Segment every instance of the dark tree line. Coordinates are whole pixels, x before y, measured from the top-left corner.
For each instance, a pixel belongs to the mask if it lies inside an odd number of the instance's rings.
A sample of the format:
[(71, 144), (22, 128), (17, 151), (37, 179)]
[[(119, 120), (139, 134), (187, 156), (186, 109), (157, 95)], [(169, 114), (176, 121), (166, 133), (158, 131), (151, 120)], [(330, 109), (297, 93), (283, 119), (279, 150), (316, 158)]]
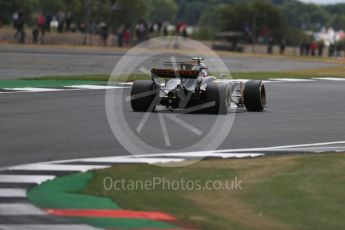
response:
[(234, 0), (208, 0), (208, 2), (219, 2), (201, 15), (200, 22), (200, 28), (199, 35), (203, 38), (212, 38), (216, 32), (223, 31), (237, 31), (250, 32), (255, 39), (264, 33), (270, 33), (266, 36), (271, 36), (274, 40), (279, 41), (283, 40), (290, 44), (298, 44), (303, 37), (302, 31), (307, 30), (317, 31), (324, 27), (332, 27), (336, 30), (345, 30), (345, 4), (341, 4), (325, 6), (303, 3), (296, 0), (244, 0), (240, 1)]
[(300, 30), (319, 30), (322, 26), (331, 27), (337, 30), (341, 29), (345, 29), (345, 4), (329, 5), (322, 5), (308, 4), (295, 0), (177, 0), (24, 0), (0, 0), (0, 23), (5, 25), (10, 24), (13, 12), (20, 8), (23, 10), (27, 25), (32, 26), (36, 23), (37, 16), (41, 11), (52, 14), (56, 14), (60, 11), (72, 13), (74, 22), (78, 23), (85, 22), (89, 20), (106, 22), (111, 27), (116, 27), (123, 24), (132, 25), (136, 23), (141, 19), (155, 21), (168, 21), (174, 24), (180, 22), (185, 22), (190, 25), (195, 25), (200, 27), (200, 32), (201, 37), (210, 38), (218, 31), (225, 30), (242, 30), (246, 27), (250, 28), (253, 34), (257, 35), (261, 33), (263, 27), (267, 27), (271, 32), (274, 37), (280, 38), (284, 35), (289, 40), (293, 40), (293, 36)]

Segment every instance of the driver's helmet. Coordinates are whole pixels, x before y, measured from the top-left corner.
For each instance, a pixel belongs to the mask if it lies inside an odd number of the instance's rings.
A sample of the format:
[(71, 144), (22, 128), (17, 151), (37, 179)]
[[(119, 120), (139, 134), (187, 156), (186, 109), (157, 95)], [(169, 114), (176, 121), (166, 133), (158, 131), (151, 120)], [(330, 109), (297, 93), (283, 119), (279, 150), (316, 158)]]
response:
[(208, 69), (208, 68), (204, 63), (200, 63), (196, 65), (193, 67), (193, 70), (201, 70)]
[(198, 67), (200, 70), (207, 69), (209, 68), (203, 63), (199, 63)]
[(203, 77), (207, 77), (208, 76), (208, 72), (205, 70), (209, 68), (203, 63), (199, 63), (199, 64), (194, 66), (193, 69), (194, 70), (200, 70), (200, 72), (199, 76)]

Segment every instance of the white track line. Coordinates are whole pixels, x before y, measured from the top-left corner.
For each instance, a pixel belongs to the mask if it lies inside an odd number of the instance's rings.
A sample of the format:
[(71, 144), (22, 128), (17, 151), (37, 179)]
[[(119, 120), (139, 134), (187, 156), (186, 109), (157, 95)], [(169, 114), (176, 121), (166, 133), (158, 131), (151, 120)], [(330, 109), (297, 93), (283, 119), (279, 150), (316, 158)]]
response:
[[(306, 147), (290, 148), (289, 148), (285, 150), (291, 151), (295, 151), (300, 150), (298, 151), (305, 150), (313, 151), (315, 150), (319, 151), (326, 150), (330, 150), (332, 151), (341, 149), (345, 149), (345, 146), (323, 146), (321, 147)], [(282, 150), (284, 150), (283, 148)]]
[(18, 204), (20, 203), (14, 204), (16, 203), (11, 204), (7, 204), (1, 203), (0, 206), (0, 216), (17, 215), (48, 215), (47, 213), (40, 209), (30, 204)]
[(6, 90), (17, 91), (34, 92), (45, 92), (62, 91), (66, 89), (49, 88), (41, 88), (29, 87), (26, 87), (22, 88), (3, 88)]
[(0, 198), (9, 197), (24, 197), (28, 196), (26, 194), (26, 189), (10, 188), (1, 188), (0, 191)]
[(151, 154), (146, 154), (141, 156), (144, 157), (157, 157), (161, 156), (174, 157), (184, 157), (188, 159), (188, 157), (195, 157), (199, 158), (211, 157), (230, 158), (239, 158), (254, 157), (258, 157), (266, 155), (262, 153), (218, 153), (214, 151), (203, 151), (201, 152), (195, 152), (175, 153), (171, 153)]
[[(166, 153), (146, 154), (134, 156), (120, 156), (108, 157), (72, 159), (68, 160), (62, 160), (46, 162), (42, 162), (42, 164), (60, 164), (74, 162), (78, 161), (87, 162), (98, 162), (119, 163), (147, 163), (152, 164), (157, 163), (176, 162), (180, 162), (186, 160), (183, 158), (194, 157), (212, 157), (233, 158), (254, 157), (265, 156), (265, 154), (259, 152), (270, 151), (289, 151), (289, 149), (296, 151), (310, 149), (320, 150), (320, 148), (326, 145), (330, 145), (345, 144), (345, 141), (336, 141), (334, 142), (325, 142), (305, 144), (289, 145), (267, 147), (255, 148), (229, 149), (225, 149), (209, 151), (183, 152), (185, 153)], [(168, 157), (181, 157), (179, 158), (160, 158), (161, 156)], [(331, 149), (342, 148), (338, 146)], [(313, 147), (315, 148), (308, 148)]]
[(146, 154), (141, 156), (144, 157), (157, 157), (161, 156), (180, 157), (184, 157), (188, 159), (188, 157), (200, 157), (202, 158), (207, 157), (211, 157), (230, 158), (240, 158), (253, 157), (257, 157), (264, 156), (264, 154), (262, 153), (218, 153), (214, 151), (202, 151), (200, 152), (193, 152), (175, 153), (171, 153), (151, 154)]
[(133, 84), (133, 82), (120, 82), (118, 83), (114, 83), (116, 84), (125, 86), (129, 87), (127, 86), (132, 86)]
[(317, 146), (330, 145), (341, 144), (345, 144), (345, 141), (336, 141), (334, 142), (323, 142), (317, 143), (303, 144), (293, 145), (275, 146), (271, 147), (253, 148), (235, 149), (231, 149), (219, 150), (213, 151), (216, 152), (241, 152), (258, 151), (262, 151), (279, 150), (291, 148), (306, 147)]
[(3, 230), (95, 230), (100, 229), (91, 226), (85, 225), (72, 224), (70, 225), (55, 224), (47, 225), (1, 225), (0, 223), (0, 229)]
[[(278, 146), (257, 148), (228, 149), (217, 150), (211, 151), (187, 152), (183, 153), (167, 153), (149, 154), (139, 155), (136, 157), (143, 157), (141, 158), (150, 157), (157, 157), (162, 156), (171, 157), (175, 156), (176, 157), (214, 157), (231, 158), (254, 157), (263, 156), (266, 154), (260, 153), (256, 153), (254, 152), (267, 151), (289, 151), (289, 149), (293, 149), (294, 151), (298, 151), (299, 149), (303, 150), (305, 149), (301, 147), (315, 147), (312, 149), (317, 149), (318, 146), (323, 147), (321, 146), (328, 145), (345, 144), (345, 141), (338, 141), (334, 142), (326, 142), (305, 144), (291, 145)], [(98, 159), (102, 159), (101, 161), (105, 160), (105, 161), (109, 160), (106, 158), (89, 158), (85, 159), (79, 159), (56, 161), (56, 163), (71, 162), (80, 160), (84, 161), (84, 160), (93, 162)], [(123, 157), (113, 157), (113, 161), (117, 162), (121, 161)], [(130, 158), (130, 156), (124, 158)]]
[[(181, 162), (189, 159), (187, 157), (202, 157), (200, 158), (209, 157), (234, 158), (258, 157), (266, 155), (262, 153), (217, 153), (214, 151), (201, 151), (199, 152), (193, 152), (171, 153), (167, 153), (147, 154), (132, 156), (120, 156), (108, 157), (86, 158), (66, 160), (60, 160), (56, 161), (46, 162), (44, 163), (54, 164), (58, 164), (69, 163), (78, 161), (85, 162), (93, 162), (98, 163), (102, 162), (109, 163), (148, 163), (148, 164)], [(166, 158), (167, 157), (180, 157), (178, 158)], [(164, 158), (159, 158), (163, 156)]]
[(51, 175), (47, 176), (37, 175), (0, 175), (0, 182), (9, 183), (32, 183), (39, 184), (47, 180), (50, 180), (55, 178), (55, 176)]
[(313, 78), (313, 79), (318, 80), (322, 80), (337, 81), (345, 81), (345, 78), (336, 78), (326, 77), (323, 77), (319, 78)]
[(6, 89), (10, 91), (2, 92), (0, 92), (1, 93), (5, 94), (22, 93), (31, 93), (48, 92), (59, 92), (68, 91), (66, 90), (70, 91), (83, 90), (81, 89), (74, 88), (66, 89), (59, 89), (47, 90), (43, 88), (41, 88), (45, 90), (43, 90), (27, 91), (26, 88), (16, 88), (16, 90), (12, 90), (12, 88), (10, 88)]
[(101, 169), (106, 168), (111, 166), (109, 165), (61, 165), (45, 164), (35, 163), (33, 164), (28, 164), (11, 167), (6, 168), (12, 170), (20, 170), (45, 171), (78, 171), (83, 172), (94, 169)]
[(181, 162), (185, 160), (186, 159), (167, 158), (147, 158), (138, 156), (136, 157), (121, 157), (118, 156), (114, 157), (108, 157), (92, 158), (80, 159), (80, 161), (85, 162), (93, 162), (120, 163), (146, 163), (151, 164), (160, 163), (179, 162)]
[[(240, 81), (244, 83), (250, 80), (251, 79), (218, 79), (214, 82), (227, 82), (236, 81)], [(276, 81), (268, 80), (262, 80), (263, 83), (269, 83), (274, 82)]]
[[(345, 146), (330, 146), (333, 145), (345, 144), (345, 141), (336, 141), (332, 142), (325, 142), (305, 144), (289, 145), (267, 147), (255, 148), (227, 149), (205, 151), (187, 152), (146, 154), (133, 156), (134, 155), (108, 157), (86, 158), (81, 158), (66, 160), (53, 161), (31, 164), (9, 167), (4, 169), (19, 170), (23, 169), (30, 170), (54, 170), (58, 171), (71, 170), (79, 171), (87, 170), (89, 166), (90, 169), (98, 168), (105, 168), (114, 163), (147, 163), (152, 164), (156, 163), (179, 162), (186, 160), (185, 158), (192, 157), (210, 157), (233, 158), (255, 157), (264, 156), (265, 154), (259, 152), (270, 151), (289, 151), (312, 150), (330, 149), (335, 150), (341, 148), (345, 148)], [(39, 183), (46, 180), (55, 178), (52, 176), (30, 176), (8, 175), (0, 175), (0, 182), (13, 182), (22, 181), (28, 183), (34, 182)], [(79, 162), (109, 163), (109, 165), (55, 165), (60, 164), (74, 162)], [(163, 156), (169, 158), (160, 158)], [(180, 157), (178, 158), (172, 158), (174, 157)]]
[(95, 90), (100, 89), (112, 89), (123, 88), (127, 88), (123, 86), (116, 86), (100, 85), (71, 85), (69, 86), (65, 86), (63, 87), (70, 88), (87, 89), (91, 89)]
[(272, 81), (283, 82), (310, 82), (315, 80), (312, 79), (306, 79), (290, 78), (270, 78), (268, 79)]

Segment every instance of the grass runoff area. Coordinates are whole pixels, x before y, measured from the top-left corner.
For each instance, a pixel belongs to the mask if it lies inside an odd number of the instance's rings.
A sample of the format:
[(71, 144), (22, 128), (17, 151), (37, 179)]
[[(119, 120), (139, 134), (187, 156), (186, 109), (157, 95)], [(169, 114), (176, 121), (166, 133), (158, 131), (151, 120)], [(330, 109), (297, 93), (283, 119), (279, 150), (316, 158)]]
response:
[[(123, 165), (117, 165), (111, 168), (95, 171), (94, 176), (90, 184), (81, 192), (85, 194), (108, 197), (114, 200), (121, 208), (134, 210), (153, 211), (162, 211), (177, 217), (177, 225), (186, 228), (209, 229), (264, 229), (321, 229), (342, 229), (345, 225), (345, 195), (345, 158), (343, 154), (328, 154), (277, 156), (249, 159), (206, 160), (185, 167), (173, 168), (139, 164)], [(237, 179), (241, 188), (228, 186), (227, 189), (211, 190), (195, 189), (183, 189), (180, 182), (180, 189), (176, 190), (172, 189), (173, 180), (181, 181), (182, 177), (186, 181), (192, 181), (204, 185), (209, 181), (221, 181), (224, 186), (226, 181)], [(157, 184), (154, 189), (147, 184), (146, 190), (141, 188), (142, 182), (151, 181), (157, 177), (170, 182), (170, 191), (168, 188), (169, 184)], [(125, 180), (124, 186), (119, 181), (114, 189), (115, 181)], [(133, 180), (138, 185), (133, 190)]]
[[(12, 88), (35, 87), (43, 87), (56, 88), (75, 85), (104, 85), (108, 84), (110, 76), (105, 74), (95, 74), (91, 75), (77, 75), (55, 76), (34, 77), (30, 78), (24, 78), (17, 80), (0, 80), (0, 88)], [(345, 78), (345, 66), (341, 66), (339, 67), (332, 67), (316, 69), (310, 69), (297, 71), (281, 72), (236, 72), (232, 73), (227, 76), (228, 79), (242, 79), (265, 80), (272, 78), (295, 78), (302, 79), (327, 77), (338, 78)], [(150, 79), (150, 75), (140, 74), (132, 74), (130, 75), (121, 75), (110, 81), (115, 83), (126, 82), (132, 82), (136, 80), (146, 79)], [(217, 77), (220, 74), (212, 74)]]
[[(303, 78), (326, 77), (336, 77), (345, 78), (345, 66), (341, 66), (339, 67), (333, 67), (314, 69), (298, 70), (294, 71), (282, 72), (234, 72), (230, 74), (233, 79), (250, 79), (263, 80), (271, 78)], [(56, 80), (77, 81), (97, 81), (101, 83), (107, 82), (109, 79), (109, 75), (103, 74), (97, 74), (93, 75), (80, 75), (58, 76), (53, 76), (37, 77), (21, 79), (26, 81), (39, 80), (48, 80), (52, 81)], [(149, 79), (150, 76), (143, 74), (133, 74), (129, 75), (122, 75), (116, 78), (116, 82), (131, 82), (135, 80), (145, 79)], [(217, 74), (214, 75), (217, 76)]]
[(57, 88), (66, 86), (79, 85), (85, 85), (89, 84), (96, 85), (94, 84), (100, 85), (105, 84), (108, 82), (101, 80), (93, 80), (81, 79), (84, 77), (80, 76), (79, 75), (79, 80), (77, 79), (65, 79), (65, 77), (61, 77), (56, 76), (56, 77), (50, 79), (38, 80), (29, 79), (23, 80), (1, 80), (0, 83), (0, 88), (13, 88), (34, 87), (40, 87)]
[[(85, 85), (89, 84), (96, 85), (105, 85), (108, 83), (110, 76), (105, 74), (95, 74), (91, 75), (77, 75), (55, 76), (34, 77), (30, 78), (24, 78), (17, 80), (0, 80), (0, 88), (11, 88), (34, 87), (48, 87), (53, 88), (69, 86), (74, 85)], [(318, 77), (322, 77), (345, 78), (345, 66), (338, 67), (332, 67), (316, 69), (311, 69), (295, 71), (283, 72), (236, 72), (232, 73), (227, 76), (228, 78), (237, 79), (242, 79), (265, 80), (271, 78), (301, 78), (305, 79)], [(132, 82), (136, 80), (145, 79), (150, 79), (150, 76), (143, 74), (133, 74), (129, 75), (121, 75), (115, 78), (110, 80), (115, 83), (122, 82)], [(219, 74), (213, 74), (217, 77)]]

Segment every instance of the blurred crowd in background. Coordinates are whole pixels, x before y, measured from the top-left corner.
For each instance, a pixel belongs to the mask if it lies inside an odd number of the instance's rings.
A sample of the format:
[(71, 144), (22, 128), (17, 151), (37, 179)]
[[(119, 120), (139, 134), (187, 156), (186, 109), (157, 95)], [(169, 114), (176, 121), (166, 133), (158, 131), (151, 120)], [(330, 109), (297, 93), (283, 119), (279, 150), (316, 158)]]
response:
[[(87, 27), (85, 22), (76, 23), (73, 19), (71, 11), (66, 13), (60, 11), (57, 15), (45, 14), (41, 11), (36, 19), (36, 23), (32, 28), (32, 43), (37, 44), (44, 44), (44, 35), (52, 31), (63, 34), (67, 32), (87, 34), (98, 34), (102, 40), (104, 46), (108, 45), (109, 27), (106, 22), (100, 22), (92, 20)], [(134, 26), (134, 28), (128, 25), (121, 25), (113, 32), (116, 37), (118, 47), (127, 46), (131, 46), (146, 40), (154, 36), (164, 36), (173, 35), (177, 36), (188, 37), (188, 25), (183, 22), (173, 25), (168, 22), (150, 22), (143, 19), (138, 21)], [(26, 39), (26, 33), (23, 26), (26, 24), (23, 10), (20, 9), (12, 14), (12, 24), (15, 31), (14, 38), (17, 38), (19, 43), (25, 43)]]
[(306, 31), (306, 35), (300, 46), (300, 54), (303, 56), (318, 56), (322, 57), (327, 50), (328, 57), (340, 57), (342, 52), (344, 51), (345, 45), (345, 35), (344, 30), (336, 31), (331, 27), (329, 28), (323, 28), (319, 31), (315, 32), (310, 31)]
[[(107, 46), (110, 32), (115, 36), (117, 46), (122, 47), (128, 47), (144, 41), (156, 36), (167, 36), (172, 35), (177, 36), (188, 37), (188, 25), (184, 22), (180, 22), (174, 25), (166, 21), (151, 22), (147, 20), (141, 19), (133, 26), (123, 24), (118, 26), (115, 30), (111, 30), (106, 21), (91, 20), (87, 23), (83, 21), (78, 22), (74, 20), (71, 12), (59, 12), (56, 14), (45, 14), (44, 12), (40, 12), (35, 20), (37, 21), (32, 27), (32, 44), (45, 44), (45, 37), (46, 33), (55, 32), (62, 34), (64, 33), (68, 33), (95, 34), (99, 36), (104, 46)], [(23, 9), (20, 9), (12, 14), (12, 25), (15, 32), (13, 37), (20, 43), (30, 42), (26, 40), (26, 33), (24, 25), (28, 23), (25, 20)]]
[(29, 0), (25, 1), (17, 0), (10, 1), (0, 0), (0, 29), (11, 26), (14, 30), (12, 39), (19, 43), (49, 44), (46, 34), (60, 34), (59, 40), (71, 34), (78, 34), (80, 39), (80, 45), (89, 45), (91, 40), (96, 36), (99, 40), (98, 45), (109, 46), (129, 47), (153, 37), (160, 36), (176, 35), (206, 41), (223, 40), (213, 47), (234, 51), (245, 51), (241, 46), (252, 46), (253, 53), (257, 45), (266, 46), (266, 53), (271, 54), (275, 53), (286, 54), (286, 47), (294, 47), (300, 55), (340, 57), (344, 55), (345, 45), (345, 4), (323, 6), (302, 3), (296, 0), (250, 0), (246, 1), (234, 0), (207, 0), (203, 1), (191, 0), (80, 0)]

